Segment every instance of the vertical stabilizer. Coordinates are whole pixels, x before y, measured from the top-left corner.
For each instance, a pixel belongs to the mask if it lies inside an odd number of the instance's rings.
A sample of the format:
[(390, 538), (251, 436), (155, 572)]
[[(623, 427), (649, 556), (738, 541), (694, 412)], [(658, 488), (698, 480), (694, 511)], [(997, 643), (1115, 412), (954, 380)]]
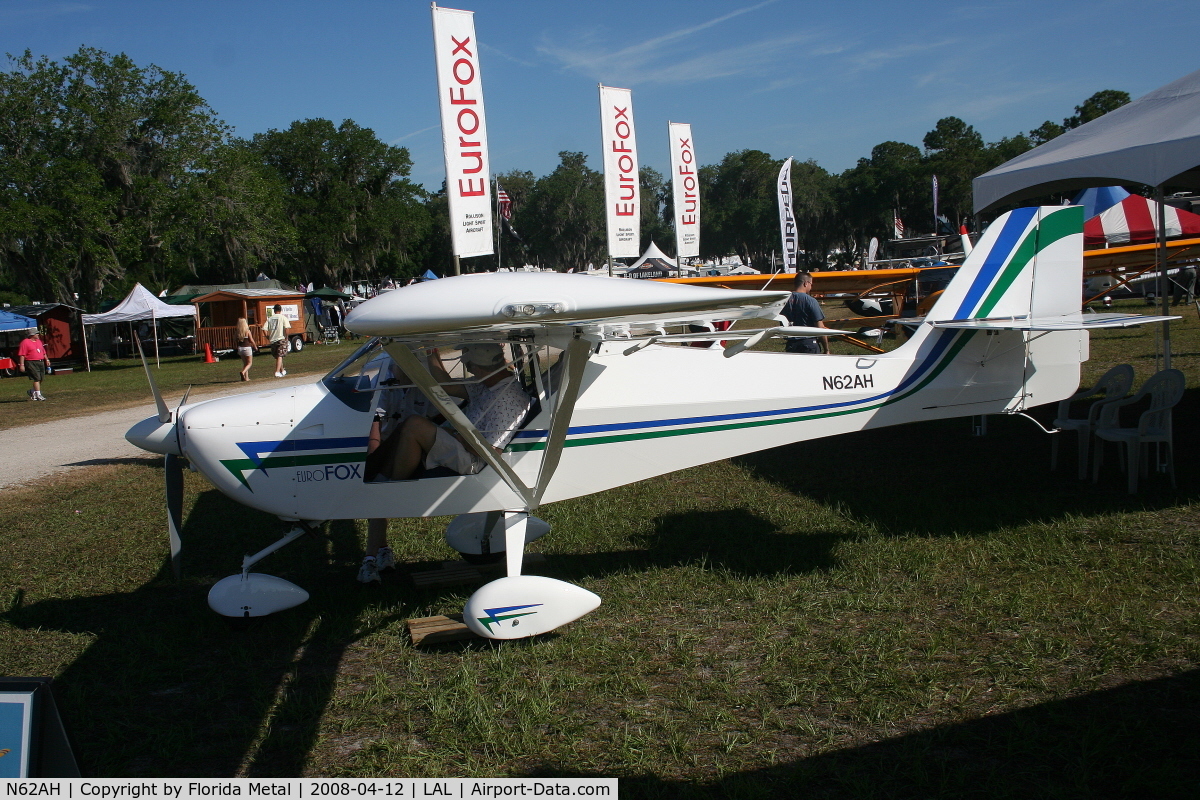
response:
[(1066, 315), (1079, 312), (1082, 288), (1082, 209), (1076, 206), (1015, 209), (1002, 216), (989, 226), (952, 281), (926, 317), (931, 321)]

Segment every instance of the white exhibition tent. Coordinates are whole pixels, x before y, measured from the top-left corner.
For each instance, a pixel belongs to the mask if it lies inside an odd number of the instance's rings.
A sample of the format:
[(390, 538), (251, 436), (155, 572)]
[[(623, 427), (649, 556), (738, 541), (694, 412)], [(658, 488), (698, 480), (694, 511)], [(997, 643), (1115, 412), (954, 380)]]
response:
[(196, 306), (191, 304), (179, 305), (172, 305), (164, 302), (138, 283), (124, 300), (111, 310), (103, 313), (83, 315), (83, 325), (145, 321), (150, 320), (154, 328), (157, 359), (157, 319), (190, 317), (195, 319), (197, 311)]
[(124, 300), (111, 310), (103, 313), (83, 315), (84, 325), (139, 321), (181, 317), (196, 317), (196, 305), (172, 305), (164, 302), (156, 297), (139, 283), (135, 286)]
[(993, 169), (973, 181), (974, 209), (978, 213), (1027, 198), (1090, 187), (1126, 183), (1200, 189), (1200, 69), (1064, 134)]
[(639, 260), (629, 267), (630, 270), (636, 269), (644, 265), (649, 261), (663, 263), (671, 268), (677, 268), (677, 262), (664, 254), (652, 240), (648, 247)]
[[(974, 209), (979, 213), (1026, 199), (1055, 193), (1121, 183), (1153, 186), (1160, 211), (1157, 225), (1159, 290), (1164, 316), (1167, 312), (1165, 222), (1161, 214), (1164, 187), (1200, 189), (1200, 69), (1183, 77), (1029, 151), (973, 180)], [(1163, 322), (1164, 367), (1171, 367), (1170, 322)]]

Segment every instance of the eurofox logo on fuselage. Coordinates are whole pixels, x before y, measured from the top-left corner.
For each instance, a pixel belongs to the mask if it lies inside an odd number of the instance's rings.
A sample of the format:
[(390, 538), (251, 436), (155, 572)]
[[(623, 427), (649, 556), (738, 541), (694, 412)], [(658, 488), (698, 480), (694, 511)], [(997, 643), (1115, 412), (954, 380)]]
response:
[(247, 458), (221, 460), (222, 465), (243, 485), (252, 491), (246, 476), (260, 469), (265, 476), (271, 470), (295, 468), (294, 480), (303, 483), (363, 479), (362, 468), (366, 457), (367, 437), (345, 437), (253, 442), (238, 442), (237, 446)]

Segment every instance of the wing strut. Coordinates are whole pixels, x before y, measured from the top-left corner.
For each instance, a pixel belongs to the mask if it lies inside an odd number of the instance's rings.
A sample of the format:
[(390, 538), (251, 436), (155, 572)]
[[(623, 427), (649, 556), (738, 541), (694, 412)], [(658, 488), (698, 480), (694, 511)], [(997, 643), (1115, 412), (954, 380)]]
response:
[(534, 494), (535, 507), (540, 502), (560, 460), (564, 443), (582, 382), (582, 375), (590, 354), (591, 342), (576, 335), (567, 346), (565, 353), (566, 362), (564, 379), (555, 395), (551, 424)]
[(527, 511), (535, 508), (534, 493), (501, 458), (428, 371), (415, 356), (407, 345), (401, 342), (391, 342), (384, 347), (409, 378), (413, 381), (438, 408), (455, 429), (479, 456), (497, 472), (513, 492), (521, 498)]

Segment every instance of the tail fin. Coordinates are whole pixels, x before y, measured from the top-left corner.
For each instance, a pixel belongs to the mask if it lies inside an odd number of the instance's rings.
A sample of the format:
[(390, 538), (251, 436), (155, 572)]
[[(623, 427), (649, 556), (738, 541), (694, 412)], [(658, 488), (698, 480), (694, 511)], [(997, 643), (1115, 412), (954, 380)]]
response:
[(927, 315), (929, 321), (1060, 316), (1079, 312), (1082, 287), (1082, 246), (1083, 212), (1079, 205), (1016, 209), (997, 219), (984, 233), (950, 284)]
[(1080, 362), (1087, 359), (1087, 334), (1079, 329), (1030, 336), (1016, 320), (1081, 317), (1083, 219), (1081, 207), (1019, 208), (999, 218), (985, 232), (909, 342), (895, 352), (913, 358), (914, 369), (904, 383), (923, 390), (913, 398), (922, 416), (937, 417), (1017, 411), (1030, 405), (1056, 401), (1073, 393), (1078, 385)]

